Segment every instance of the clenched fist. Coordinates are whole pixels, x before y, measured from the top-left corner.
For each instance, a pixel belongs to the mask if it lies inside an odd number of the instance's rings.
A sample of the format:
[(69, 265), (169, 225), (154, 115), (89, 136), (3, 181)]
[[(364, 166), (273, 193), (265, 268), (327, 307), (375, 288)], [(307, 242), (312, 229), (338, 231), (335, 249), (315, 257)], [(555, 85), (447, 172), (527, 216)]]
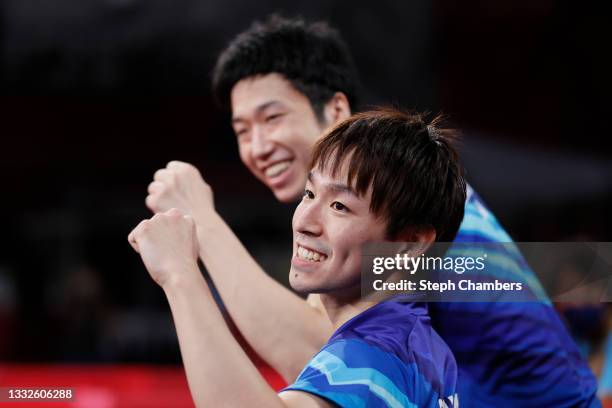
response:
[(155, 213), (166, 211), (172, 208), (177, 208), (185, 213), (193, 216), (197, 213), (203, 211), (214, 211), (213, 193), (210, 187), (203, 179), (199, 171), (192, 165), (188, 163), (177, 161), (170, 161), (166, 167), (157, 171), (154, 175), (154, 179), (148, 186), (148, 195), (145, 201), (148, 208)]
[(195, 224), (192, 217), (174, 208), (164, 213), (158, 213), (150, 219), (142, 221), (128, 236), (128, 241), (136, 251), (140, 254), (145, 266), (156, 283), (163, 287), (174, 280), (192, 277), (187, 275), (200, 274), (197, 266), (198, 248)]

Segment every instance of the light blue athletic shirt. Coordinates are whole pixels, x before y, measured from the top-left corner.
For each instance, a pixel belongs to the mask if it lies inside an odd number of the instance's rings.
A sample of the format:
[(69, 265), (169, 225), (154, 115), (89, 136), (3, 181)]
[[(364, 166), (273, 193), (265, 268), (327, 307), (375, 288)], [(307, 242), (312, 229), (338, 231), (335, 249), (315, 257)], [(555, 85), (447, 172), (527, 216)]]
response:
[[(502, 280), (510, 273), (520, 275), (520, 280), (539, 298), (538, 302), (431, 302), (429, 306), (433, 326), (448, 345), (455, 356), (459, 370), (458, 387), (462, 407), (526, 408), (531, 407), (601, 407), (600, 403), (596, 396), (597, 382), (556, 311), (544, 293), (537, 278), (517, 249), (498, 253), (504, 261), (487, 268), (487, 273)], [(509, 236), (475, 192), (469, 186), (464, 218), (454, 242), (513, 242)]]
[(376, 305), (348, 321), (335, 332), (327, 343), (306, 366), (295, 382), (285, 389), (311, 393), (342, 407), (386, 407), (399, 408), (422, 407), (458, 407), (456, 391), (457, 367), (451, 352), (431, 326), (426, 303), (388, 301)]

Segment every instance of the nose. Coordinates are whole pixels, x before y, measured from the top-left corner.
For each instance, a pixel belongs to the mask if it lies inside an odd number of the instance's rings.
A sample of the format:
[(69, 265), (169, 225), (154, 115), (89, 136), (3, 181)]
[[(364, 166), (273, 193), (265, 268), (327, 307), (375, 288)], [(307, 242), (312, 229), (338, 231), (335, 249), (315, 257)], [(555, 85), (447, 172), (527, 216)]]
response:
[(321, 206), (313, 200), (308, 201), (302, 201), (297, 207), (294, 213), (293, 222), (293, 230), (298, 233), (313, 237), (317, 237), (322, 235), (324, 231), (323, 228), (323, 224)]
[(265, 159), (273, 152), (274, 148), (274, 143), (268, 138), (266, 133), (261, 127), (255, 126), (252, 131), (251, 149), (253, 157), (260, 160)]

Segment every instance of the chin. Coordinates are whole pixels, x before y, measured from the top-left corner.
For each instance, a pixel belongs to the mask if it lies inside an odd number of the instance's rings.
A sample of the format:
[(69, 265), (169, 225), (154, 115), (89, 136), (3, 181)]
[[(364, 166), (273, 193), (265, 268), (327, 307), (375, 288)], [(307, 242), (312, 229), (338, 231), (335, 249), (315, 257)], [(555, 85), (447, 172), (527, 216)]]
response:
[(292, 277), (289, 278), (291, 288), (296, 292), (303, 295), (307, 295), (311, 293), (310, 288), (302, 282)]
[(290, 271), (289, 282), (293, 290), (302, 295), (307, 295), (313, 293), (317, 293), (317, 287), (305, 279), (304, 273), (297, 271), (292, 268)]
[(294, 203), (302, 197), (303, 193), (303, 187), (295, 186), (289, 186), (279, 189), (273, 190), (273, 193), (278, 201), (285, 203)]

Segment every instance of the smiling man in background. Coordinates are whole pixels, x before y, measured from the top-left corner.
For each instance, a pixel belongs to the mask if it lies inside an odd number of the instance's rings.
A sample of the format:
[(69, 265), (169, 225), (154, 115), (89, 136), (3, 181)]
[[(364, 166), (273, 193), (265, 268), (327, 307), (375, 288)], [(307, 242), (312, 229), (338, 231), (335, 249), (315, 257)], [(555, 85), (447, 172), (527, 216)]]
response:
[[(272, 18), (264, 23), (256, 23), (234, 39), (219, 57), (214, 73), (213, 88), (217, 99), (232, 111), (232, 125), (237, 136), (241, 160), (257, 178), (270, 188), (278, 200), (291, 203), (300, 197), (306, 183), (311, 148), (325, 129), (348, 117), (357, 102), (357, 74), (347, 48), (336, 31), (323, 23), (308, 24), (302, 21)], [(459, 367), (458, 388), (463, 404), (472, 407), (554, 407), (598, 406), (595, 380), (548, 299), (543, 298), (539, 303), (431, 303), (430, 308), (435, 328), (452, 350)], [(197, 226), (199, 254), (236, 325), (253, 348), (289, 382), (294, 380), (304, 365), (323, 345), (333, 330), (318, 295), (311, 295), (306, 302), (270, 278), (255, 262), (214, 208), (211, 189), (192, 165), (180, 162), (172, 162), (155, 174), (146, 199), (147, 206), (156, 213), (175, 207), (192, 216)], [(468, 186), (464, 217), (455, 242), (513, 242), (473, 190)], [(525, 275), (533, 275), (519, 255), (509, 255), (499, 270), (518, 268)]]

